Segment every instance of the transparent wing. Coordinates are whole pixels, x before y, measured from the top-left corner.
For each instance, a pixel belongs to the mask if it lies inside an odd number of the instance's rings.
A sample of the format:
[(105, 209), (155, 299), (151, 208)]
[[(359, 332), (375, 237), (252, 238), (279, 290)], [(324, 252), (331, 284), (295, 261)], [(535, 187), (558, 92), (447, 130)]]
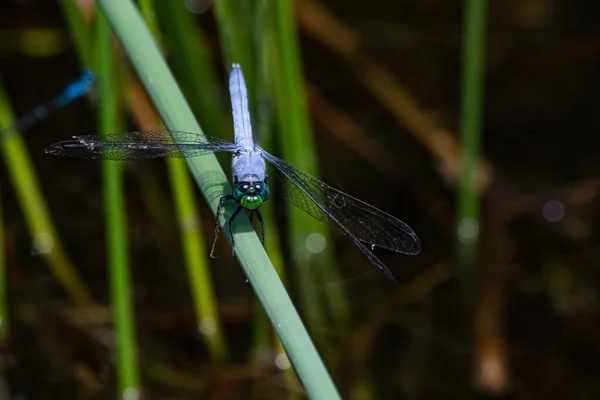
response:
[[(282, 179), (284, 186), (284, 195), (287, 200), (321, 222), (346, 235), (363, 251), (370, 261), (379, 266), (390, 279), (395, 280), (385, 266), (371, 251), (375, 245), (386, 249), (405, 254), (413, 255), (420, 253), (420, 243), (415, 233), (408, 225), (396, 218), (376, 208), (330, 186), (267, 152), (262, 150), (266, 159), (275, 167), (274, 171), (283, 175), (288, 179)], [(362, 243), (370, 245), (371, 249), (367, 247)]]
[(222, 139), (196, 133), (168, 130), (151, 130), (90, 136), (77, 136), (73, 139), (52, 144), (45, 150), (48, 154), (81, 158), (123, 161), (144, 160), (156, 158), (189, 158), (219, 151), (235, 152), (236, 148), (234, 144)]

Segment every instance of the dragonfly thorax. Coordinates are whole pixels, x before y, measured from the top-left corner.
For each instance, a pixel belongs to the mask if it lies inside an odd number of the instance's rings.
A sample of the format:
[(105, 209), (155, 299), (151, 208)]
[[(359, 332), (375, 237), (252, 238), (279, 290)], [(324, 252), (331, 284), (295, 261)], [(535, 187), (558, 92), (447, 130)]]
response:
[(235, 187), (233, 193), (235, 200), (244, 208), (250, 210), (257, 210), (268, 198), (268, 185), (262, 181), (258, 181), (256, 182), (239, 182)]
[(266, 167), (265, 160), (261, 151), (241, 149), (235, 153), (232, 159), (232, 172), (234, 185), (238, 182), (261, 182), (265, 180), (266, 174)]

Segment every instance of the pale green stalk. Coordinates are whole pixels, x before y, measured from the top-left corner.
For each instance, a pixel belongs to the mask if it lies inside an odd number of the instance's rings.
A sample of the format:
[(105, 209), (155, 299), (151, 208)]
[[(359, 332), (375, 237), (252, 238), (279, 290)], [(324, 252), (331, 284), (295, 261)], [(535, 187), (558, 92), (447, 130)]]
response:
[[(313, 344), (279, 278), (247, 218), (240, 216), (235, 223), (236, 256), (257, 296), (265, 308), (273, 325), (281, 339), (308, 394), (311, 399), (338, 399), (339, 395)], [(101, 6), (132, 62), (161, 115), (166, 126), (170, 129), (202, 133), (200, 128), (151, 36), (131, 1), (123, 0), (98, 0)], [(204, 196), (212, 210), (215, 214), (220, 196), (231, 191), (230, 183), (213, 154), (186, 160)], [(224, 215), (226, 221), (232, 213), (232, 207), (226, 207)], [(228, 235), (221, 235), (229, 240)]]

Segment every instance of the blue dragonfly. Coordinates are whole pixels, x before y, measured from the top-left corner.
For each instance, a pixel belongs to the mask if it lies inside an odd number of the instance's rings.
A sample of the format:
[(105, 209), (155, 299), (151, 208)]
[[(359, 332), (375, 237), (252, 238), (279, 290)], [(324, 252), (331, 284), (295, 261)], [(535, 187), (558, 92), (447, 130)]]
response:
[[(217, 221), (211, 253), (213, 255), (219, 232), (219, 222), (223, 204), (230, 201), (238, 205), (229, 220), (229, 231), (234, 249), (235, 245), (232, 228), (234, 219), (243, 210), (249, 212), (251, 219), (256, 215), (261, 227), (261, 240), (264, 244), (264, 225), (260, 210), (261, 205), (269, 199), (269, 180), (273, 177), (282, 183), (284, 197), (290, 202), (329, 227), (346, 235), (366, 256), (372, 263), (379, 267), (392, 282), (396, 282), (389, 270), (372, 251), (377, 246), (403, 254), (414, 255), (420, 253), (420, 243), (414, 231), (402, 221), (372, 206), (334, 188), (266, 151), (254, 142), (248, 105), (247, 89), (241, 67), (234, 63), (229, 76), (229, 86), (233, 115), (235, 143), (218, 138), (196, 133), (168, 130), (141, 131), (92, 136), (76, 136), (71, 140), (55, 143), (46, 148), (46, 154), (92, 159), (127, 161), (169, 157), (183, 158), (194, 157), (221, 151), (232, 153), (233, 193), (221, 196), (217, 209)], [(271, 165), (268, 175), (266, 160)]]
[(0, 138), (5, 139), (10, 131), (26, 132), (38, 122), (46, 118), (54, 111), (67, 106), (77, 99), (89, 93), (96, 80), (95, 76), (89, 69), (83, 69), (81, 76), (67, 85), (64, 90), (52, 99), (38, 106), (32, 110), (19, 117), (15, 123), (10, 127), (0, 130)]

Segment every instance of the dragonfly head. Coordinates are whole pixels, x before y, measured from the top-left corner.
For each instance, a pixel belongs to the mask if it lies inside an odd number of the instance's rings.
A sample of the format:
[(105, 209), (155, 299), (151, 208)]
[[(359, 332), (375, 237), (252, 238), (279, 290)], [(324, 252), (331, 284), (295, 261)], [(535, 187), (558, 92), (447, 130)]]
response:
[(250, 210), (257, 210), (268, 198), (268, 187), (266, 183), (262, 181), (256, 182), (240, 182), (236, 184), (233, 193), (235, 199), (243, 208)]

